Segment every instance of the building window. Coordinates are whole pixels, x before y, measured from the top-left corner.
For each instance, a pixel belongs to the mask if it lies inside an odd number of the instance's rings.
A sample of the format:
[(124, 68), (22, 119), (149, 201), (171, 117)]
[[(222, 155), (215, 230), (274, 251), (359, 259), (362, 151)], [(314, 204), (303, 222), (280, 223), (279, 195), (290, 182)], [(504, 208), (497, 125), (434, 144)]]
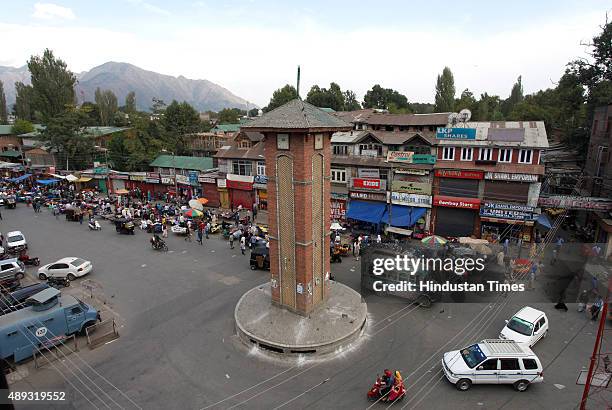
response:
[(258, 161), (257, 164), (257, 175), (266, 175), (266, 169), (265, 162), (263, 161)]
[(238, 147), (241, 148), (247, 148), (245, 149), (251, 148), (251, 142), (247, 139), (241, 139), (238, 144)]
[(498, 160), (500, 162), (506, 163), (510, 163), (511, 162), (512, 154), (512, 149), (507, 148), (505, 149), (499, 149), (499, 153)]
[(473, 159), (473, 148), (462, 148), (461, 155), (461, 160), (464, 161), (472, 161)]
[(445, 147), (443, 148), (443, 152), (442, 159), (445, 160), (454, 160), (455, 156), (455, 147)]
[[(371, 152), (376, 151), (377, 152), (377, 156), (382, 156), (382, 145), (378, 144), (374, 144), (370, 143), (371, 144), (360, 144), (359, 147), (359, 154), (362, 155), (366, 155), (370, 154)], [(367, 152), (364, 154), (364, 150), (365, 151)]]
[(531, 164), (532, 162), (532, 150), (521, 149), (519, 152), (519, 163), (526, 164)]
[(232, 167), (233, 174), (239, 175), (250, 176), (252, 173), (252, 165), (250, 161), (236, 160), (232, 162), (233, 169)]
[(331, 182), (340, 183), (346, 183), (346, 170), (344, 169), (336, 169), (332, 168), (331, 171)]
[(379, 172), (379, 179), (384, 180), (388, 180), (388, 170), (386, 169), (380, 169)]
[(333, 145), (333, 153), (334, 155), (347, 156), (348, 154), (348, 145)]
[(482, 161), (490, 161), (492, 158), (492, 149), (490, 148), (480, 148), (479, 151), (479, 160)]

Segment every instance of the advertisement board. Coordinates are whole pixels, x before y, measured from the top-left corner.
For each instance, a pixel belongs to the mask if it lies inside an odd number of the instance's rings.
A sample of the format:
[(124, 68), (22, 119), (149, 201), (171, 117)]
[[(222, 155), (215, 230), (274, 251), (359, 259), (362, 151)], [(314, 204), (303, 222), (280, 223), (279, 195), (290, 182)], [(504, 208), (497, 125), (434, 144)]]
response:
[(330, 205), (330, 217), (332, 221), (345, 221), (346, 209), (346, 201), (342, 200), (336, 200), (332, 199)]
[(458, 208), (465, 209), (480, 210), (480, 200), (473, 198), (461, 198), (442, 196), (439, 195), (434, 197), (433, 201), (433, 205), (437, 206)]
[(391, 203), (401, 205), (421, 207), (425, 207), (430, 208), (432, 205), (432, 197), (428, 195), (413, 194), (409, 193), (399, 192), (391, 192)]
[(380, 174), (379, 169), (362, 168), (358, 168), (358, 177), (363, 178), (373, 178), (377, 179), (380, 178)]
[(412, 163), (415, 164), (435, 164), (436, 162), (436, 157), (435, 155), (427, 154), (414, 154), (412, 158)]
[(360, 189), (374, 190), (378, 191), (386, 189), (386, 181), (384, 180), (372, 178), (351, 178), (351, 185), (353, 188)]
[(227, 179), (217, 179), (217, 187), (220, 188), (225, 188), (227, 187), (226, 180)]
[(472, 128), (444, 128), (440, 127), (437, 128), (436, 137), (438, 139), (466, 140), (476, 140), (476, 129)]
[(170, 185), (174, 184), (174, 178), (171, 176), (162, 176), (164, 175), (160, 176), (161, 183), (166, 185)]
[(197, 171), (189, 171), (189, 176), (188, 174), (189, 179), (189, 183), (193, 185), (197, 185), (198, 183), (199, 172)]
[(387, 162), (410, 163), (412, 163), (414, 152), (408, 151), (388, 151), (387, 156)]
[(518, 220), (532, 220), (534, 208), (526, 205), (503, 203), (490, 202), (486, 201), (482, 205), (480, 212), (480, 216), (505, 219)]
[(451, 178), (472, 179), (483, 179), (484, 173), (483, 171), (471, 170), (435, 170), (435, 177)]
[(365, 200), (380, 201), (387, 202), (387, 194), (385, 193), (362, 192), (357, 192), (351, 191), (349, 194), (350, 198), (355, 199), (361, 200)]
[(176, 179), (177, 183), (182, 184), (188, 185), (190, 182), (190, 180), (188, 176), (182, 175), (178, 174), (180, 175), (176, 175)]
[(431, 195), (431, 184), (426, 182), (401, 181), (393, 180), (391, 184), (392, 191), (398, 192), (411, 193)]
[(612, 210), (612, 200), (608, 198), (589, 197), (567, 196), (553, 196), (549, 197), (540, 197), (538, 203), (540, 206), (547, 207), (563, 208), (573, 210), (598, 210), (605, 211)]
[(486, 172), (483, 179), (494, 180), (499, 180), (519, 182), (538, 182), (538, 175), (524, 174), (514, 174), (499, 172)]

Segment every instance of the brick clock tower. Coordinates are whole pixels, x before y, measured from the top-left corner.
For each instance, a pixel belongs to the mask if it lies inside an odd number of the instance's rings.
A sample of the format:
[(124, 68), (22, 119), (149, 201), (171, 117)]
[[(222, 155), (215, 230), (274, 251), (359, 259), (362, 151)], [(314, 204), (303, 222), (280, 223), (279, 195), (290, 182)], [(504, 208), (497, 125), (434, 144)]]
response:
[(264, 136), (267, 183), (271, 286), (272, 303), (301, 315), (308, 315), (329, 297), (330, 247), (330, 184), (331, 136), (334, 132), (352, 130), (352, 125), (301, 100), (295, 99), (242, 126), (243, 130), (261, 132)]

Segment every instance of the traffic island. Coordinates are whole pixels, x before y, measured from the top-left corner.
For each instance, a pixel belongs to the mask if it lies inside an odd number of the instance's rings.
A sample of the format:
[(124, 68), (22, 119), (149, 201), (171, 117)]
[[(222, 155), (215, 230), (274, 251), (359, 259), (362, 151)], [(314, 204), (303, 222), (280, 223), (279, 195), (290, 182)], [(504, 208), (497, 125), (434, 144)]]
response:
[(298, 315), (272, 303), (270, 283), (253, 288), (242, 296), (235, 308), (235, 319), (237, 333), (241, 340), (249, 346), (256, 346), (271, 353), (283, 355), (319, 355), (338, 351), (352, 343), (360, 337), (366, 323), (367, 307), (360, 294), (347, 286), (330, 280), (330, 294), (326, 303), (306, 316)]

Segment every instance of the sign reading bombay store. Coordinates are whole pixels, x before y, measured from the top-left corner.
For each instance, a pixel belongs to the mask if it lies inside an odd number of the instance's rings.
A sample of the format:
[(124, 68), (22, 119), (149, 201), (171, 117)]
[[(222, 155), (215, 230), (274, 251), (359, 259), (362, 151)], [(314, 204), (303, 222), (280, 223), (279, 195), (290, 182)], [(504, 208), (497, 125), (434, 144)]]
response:
[(566, 196), (552, 196), (550, 197), (540, 197), (538, 202), (540, 206), (561, 208), (575, 210), (596, 210), (605, 211), (612, 210), (612, 200), (608, 198), (588, 197)]
[(391, 192), (391, 203), (401, 205), (421, 207), (426, 207), (430, 208), (432, 205), (432, 197), (429, 195), (423, 195), (415, 194), (400, 192)]
[(412, 159), (414, 154), (414, 152), (408, 151), (388, 151), (387, 156), (387, 162), (411, 163), (412, 163)]
[(354, 188), (361, 189), (374, 190), (378, 191), (386, 189), (386, 182), (385, 180), (370, 178), (351, 178), (351, 186)]
[(525, 205), (504, 203), (499, 203), (484, 201), (480, 211), (480, 216), (505, 219), (518, 220), (531, 220), (534, 209), (533, 207)]
[(343, 200), (334, 200), (332, 199), (330, 203), (330, 217), (332, 221), (345, 221), (346, 209), (346, 202)]
[(514, 174), (499, 172), (486, 172), (484, 175), (484, 179), (493, 180), (517, 181), (520, 182), (538, 182), (538, 175), (524, 174)]
[(387, 197), (386, 193), (359, 192), (351, 191), (349, 195), (351, 199), (367, 200), (387, 202)]
[(438, 195), (434, 197), (433, 201), (433, 205), (437, 206), (458, 208), (465, 209), (480, 210), (480, 200), (475, 198), (462, 198), (450, 197)]
[(435, 177), (451, 178), (472, 179), (483, 179), (484, 175), (484, 171), (470, 170), (435, 170)]
[(441, 128), (437, 128), (436, 137), (438, 139), (466, 140), (476, 140), (476, 129), (472, 128)]
[(427, 182), (419, 182), (405, 181), (395, 180), (391, 182), (392, 191), (408, 193), (413, 193), (420, 194), (431, 195), (431, 184)]

